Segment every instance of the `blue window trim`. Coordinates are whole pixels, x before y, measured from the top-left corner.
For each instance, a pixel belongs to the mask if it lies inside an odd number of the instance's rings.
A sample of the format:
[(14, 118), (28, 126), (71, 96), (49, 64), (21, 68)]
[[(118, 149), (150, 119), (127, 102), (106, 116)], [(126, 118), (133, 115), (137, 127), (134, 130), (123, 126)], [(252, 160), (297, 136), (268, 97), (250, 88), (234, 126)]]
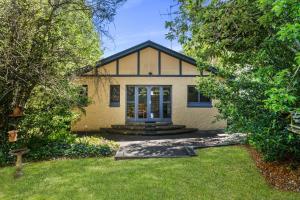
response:
[(188, 102), (187, 107), (193, 107), (208, 108), (212, 108), (212, 103), (210, 102)]
[[(120, 107), (120, 85), (110, 85), (110, 89), (109, 100), (110, 103), (109, 104), (110, 107)], [(114, 87), (115, 86), (119, 88), (119, 102), (113, 102), (111, 101), (111, 97), (112, 87)]]
[(110, 105), (108, 106), (113, 107), (120, 107), (120, 103), (118, 102), (110, 102)]
[(189, 102), (188, 100), (188, 96), (189, 94), (188, 93), (189, 87), (197, 87), (194, 85), (188, 85), (187, 88), (187, 107), (192, 108), (212, 108), (213, 106), (212, 107), (212, 103), (211, 99), (209, 102), (201, 102), (200, 99), (200, 93), (198, 90), (198, 100), (200, 101), (196, 102)]

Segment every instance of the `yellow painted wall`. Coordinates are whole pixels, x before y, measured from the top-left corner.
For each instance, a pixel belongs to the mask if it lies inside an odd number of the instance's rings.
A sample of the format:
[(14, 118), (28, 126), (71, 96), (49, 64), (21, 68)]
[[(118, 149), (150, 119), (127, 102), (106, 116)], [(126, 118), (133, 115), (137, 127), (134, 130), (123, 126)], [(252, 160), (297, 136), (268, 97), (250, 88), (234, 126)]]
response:
[(166, 54), (162, 52), (161, 55), (161, 74), (164, 75), (179, 75), (179, 59), (176, 58), (172, 56)]
[(154, 74), (152, 75), (157, 75), (158, 73), (158, 51), (152, 48), (146, 48), (140, 51), (140, 74), (144, 75), (148, 75), (150, 73)]
[(137, 73), (137, 53), (133, 53), (123, 58), (119, 59), (119, 74), (125, 75), (127, 74), (136, 75)]
[(116, 74), (116, 61), (114, 61), (112, 62), (107, 64), (99, 68), (98, 69), (98, 73), (101, 75), (109, 75)]
[[(226, 125), (226, 121), (220, 121), (216, 123), (213, 123), (218, 112), (216, 108), (191, 108), (187, 107), (187, 85), (196, 85), (195, 78), (191, 77), (123, 77), (103, 78), (100, 80), (95, 80), (98, 78), (92, 77), (82, 77), (75, 80), (79, 84), (87, 84), (89, 95), (93, 100), (94, 103), (90, 104), (86, 109), (86, 115), (83, 115), (80, 120), (75, 123), (72, 128), (73, 131), (96, 131), (100, 128), (109, 127), (113, 124), (125, 124), (125, 108), (126, 104), (125, 99), (125, 95), (126, 85), (172, 85), (172, 122), (175, 124), (180, 124), (188, 126), (186, 127), (198, 128), (202, 130), (208, 130), (224, 128)], [(109, 107), (109, 84), (120, 84), (120, 107)]]
[(183, 61), (182, 62), (182, 74), (185, 75), (199, 75), (200, 73), (195, 66)]

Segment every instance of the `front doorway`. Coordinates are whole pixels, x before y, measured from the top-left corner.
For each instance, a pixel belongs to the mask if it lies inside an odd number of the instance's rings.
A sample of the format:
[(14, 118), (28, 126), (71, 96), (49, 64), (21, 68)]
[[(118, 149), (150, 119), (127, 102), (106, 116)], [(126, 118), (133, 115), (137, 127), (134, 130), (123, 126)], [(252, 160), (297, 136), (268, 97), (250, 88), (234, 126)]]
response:
[(165, 122), (171, 121), (171, 86), (144, 86), (146, 85), (136, 86), (131, 85), (126, 87), (126, 117), (128, 122), (154, 122), (167, 121)]

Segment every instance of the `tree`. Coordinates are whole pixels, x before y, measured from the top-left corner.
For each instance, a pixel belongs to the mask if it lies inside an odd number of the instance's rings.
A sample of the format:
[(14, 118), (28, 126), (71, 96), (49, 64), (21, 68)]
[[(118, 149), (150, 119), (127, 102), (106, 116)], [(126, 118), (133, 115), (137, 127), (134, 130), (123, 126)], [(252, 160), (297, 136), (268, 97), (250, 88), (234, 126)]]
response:
[(200, 71), (212, 65), (218, 69), (218, 77), (212, 77), (198, 79), (199, 89), (207, 95), (220, 100), (217, 106), (220, 112), (219, 118), (226, 119), (229, 125), (229, 129), (233, 131), (241, 131), (249, 133), (249, 142), (262, 152), (267, 160), (300, 159), (300, 140), (298, 136), (288, 132), (285, 127), (289, 124), (290, 112), (299, 110), (300, 100), (299, 49), (300, 34), (299, 23), (300, 3), (296, 0), (285, 0), (281, 1), (269, 0), (214, 0), (210, 1), (198, 0), (179, 0), (179, 11), (173, 21), (166, 22), (166, 26), (170, 31), (167, 37), (177, 37), (184, 47), (186, 53), (196, 58)]
[[(117, 9), (125, 0), (40, 0), (0, 0), (0, 124), (1, 134), (0, 143), (1, 149), (6, 155), (8, 150), (7, 139), (7, 133), (10, 121), (8, 117), (13, 107), (18, 106), (28, 108), (28, 112), (33, 109), (39, 109), (44, 112), (54, 109), (58, 102), (62, 103), (61, 99), (64, 99), (70, 107), (77, 103), (76, 99), (78, 95), (74, 95), (75, 88), (69, 81), (72, 77), (73, 72), (77, 69), (83, 66), (93, 66), (96, 61), (101, 55), (99, 41), (99, 34), (107, 34), (106, 24), (112, 21)], [(30, 104), (27, 102), (35, 102)]]

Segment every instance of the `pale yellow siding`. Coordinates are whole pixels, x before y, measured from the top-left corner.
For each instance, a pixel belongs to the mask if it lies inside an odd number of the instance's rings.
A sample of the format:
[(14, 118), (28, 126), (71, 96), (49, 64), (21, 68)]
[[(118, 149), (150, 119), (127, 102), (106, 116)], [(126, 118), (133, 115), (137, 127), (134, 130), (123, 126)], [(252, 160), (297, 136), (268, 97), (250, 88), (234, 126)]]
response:
[[(86, 108), (86, 115), (83, 115), (80, 120), (73, 124), (72, 130), (77, 131), (96, 131), (104, 127), (109, 127), (113, 124), (125, 124), (126, 120), (125, 109), (126, 104), (125, 95), (126, 85), (172, 85), (172, 122), (175, 124), (180, 124), (188, 126), (186, 127), (198, 128), (201, 130), (205, 130), (220, 129), (226, 127), (226, 122), (224, 121), (213, 123), (218, 112), (217, 108), (193, 108), (187, 107), (187, 86), (196, 84), (195, 78), (191, 77), (116, 77), (109, 79), (95, 80), (95, 77), (82, 77), (77, 80), (77, 84), (87, 84), (88, 86), (89, 96), (93, 99), (93, 103)], [(120, 92), (120, 107), (109, 107), (109, 84), (119, 84), (121, 89)]]
[(107, 64), (99, 68), (98, 69), (98, 73), (101, 75), (109, 75), (116, 74), (116, 61), (114, 61), (112, 62)]
[(179, 75), (179, 59), (176, 58), (168, 55), (164, 53), (161, 53), (161, 74), (164, 75)]
[[(159, 51), (150, 47), (140, 50), (140, 75), (144, 76), (138, 76), (138, 52), (133, 53), (118, 60), (119, 75), (117, 72), (117, 61), (114, 61), (98, 68), (98, 74), (103, 75), (112, 75), (114, 76), (98, 77), (90, 75), (96, 74), (94, 70), (85, 74), (90, 76), (78, 77), (75, 82), (79, 84), (88, 84), (88, 96), (92, 99), (92, 103), (86, 108), (86, 114), (81, 116), (79, 120), (73, 123), (72, 128), (73, 131), (97, 131), (101, 128), (107, 128), (114, 124), (126, 124), (126, 85), (170, 85), (172, 88), (171, 101), (172, 99), (171, 111), (171, 119), (174, 124), (180, 124), (192, 128), (197, 128), (201, 130), (205, 130), (222, 129), (226, 127), (226, 121), (218, 121), (214, 124), (215, 118), (218, 114), (218, 110), (214, 107), (210, 108), (191, 107), (187, 107), (187, 89), (188, 85), (196, 85), (196, 77), (192, 77), (201, 74), (195, 66), (182, 60), (181, 63), (182, 76), (180, 76), (180, 60), (163, 52), (160, 52), (161, 63), (161, 76), (157, 76), (159, 73)], [(110, 85), (120, 85), (120, 107), (110, 107), (109, 103)], [(202, 74), (207, 75), (211, 72), (204, 71)], [(134, 76), (126, 76), (127, 75), (136, 75)], [(151, 75), (157, 75), (151, 77)]]
[(185, 75), (199, 75), (200, 73), (195, 66), (183, 61), (182, 62), (182, 74)]
[(140, 74), (144, 75), (148, 75), (150, 73), (154, 75), (157, 75), (158, 73), (158, 51), (152, 48), (147, 48), (140, 51)]
[(126, 74), (135, 75), (137, 74), (137, 53), (133, 53), (123, 58), (119, 59), (119, 74), (126, 75)]

